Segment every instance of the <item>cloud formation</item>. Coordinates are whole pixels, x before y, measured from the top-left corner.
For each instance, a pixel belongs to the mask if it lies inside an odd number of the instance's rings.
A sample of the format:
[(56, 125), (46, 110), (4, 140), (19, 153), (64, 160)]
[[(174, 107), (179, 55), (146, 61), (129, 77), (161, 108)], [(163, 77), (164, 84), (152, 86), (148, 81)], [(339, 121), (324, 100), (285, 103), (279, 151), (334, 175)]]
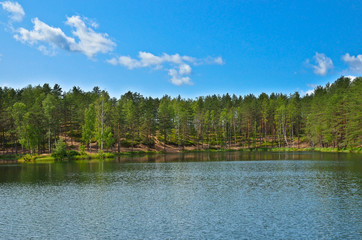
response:
[(305, 94), (310, 96), (310, 95), (314, 94), (314, 89), (309, 89), (311, 90), (307, 90)]
[[(116, 45), (109, 37), (107, 33), (100, 33), (95, 31), (98, 27), (97, 23), (84, 17), (76, 16), (67, 17), (65, 24), (71, 28), (71, 34), (66, 34), (62, 28), (51, 26), (35, 17), (31, 21), (34, 27), (30, 30), (23, 27), (18, 28), (14, 28), (12, 22), (19, 22), (24, 18), (25, 13), (21, 5), (18, 2), (4, 1), (0, 3), (4, 10), (8, 12), (10, 20), (9, 25), (14, 34), (14, 38), (22, 43), (31, 45), (35, 47), (41, 52), (46, 55), (52, 56), (56, 54), (57, 50), (60, 49), (71, 52), (78, 52), (83, 54), (90, 58), (94, 58), (97, 54), (101, 53), (105, 54), (113, 51)], [(213, 64), (220, 65), (224, 64), (222, 57), (216, 57), (198, 58), (176, 54), (170, 55), (165, 53), (158, 56), (148, 52), (140, 51), (137, 58), (133, 58), (125, 55), (107, 60), (110, 64), (123, 66), (129, 69), (142, 68), (150, 68), (154, 70), (162, 70), (167, 72), (170, 77), (170, 81), (176, 85), (192, 85), (191, 77), (192, 71), (192, 66), (207, 65)]]
[(37, 18), (31, 19), (34, 26), (32, 30), (28, 30), (24, 28), (20, 28), (16, 31), (19, 33), (14, 36), (17, 40), (28, 43), (32, 45), (41, 42), (50, 44), (53, 47), (58, 47), (62, 49), (70, 51), (74, 51), (76, 46), (76, 42), (73, 38), (69, 37), (59, 28), (52, 27), (41, 21)]
[(15, 2), (7, 1), (3, 1), (5, 2), (0, 2), (0, 5), (2, 5), (2, 8), (10, 14), (10, 20), (14, 21), (15, 22), (21, 22), (25, 15), (25, 13), (22, 7), (19, 3)]
[[(328, 57), (325, 54), (316, 52), (315, 56), (313, 58), (314, 62), (315, 63), (310, 65), (313, 67), (314, 71), (315, 74), (323, 76), (327, 74), (330, 69), (333, 69), (334, 66), (332, 60)], [(309, 59), (307, 59), (307, 63), (309, 64)]]
[(166, 70), (171, 78), (172, 83), (179, 86), (184, 84), (189, 85), (193, 84), (190, 77), (192, 70), (191, 65), (198, 66), (196, 65), (211, 64), (216, 64), (221, 65), (225, 63), (221, 57), (214, 58), (210, 57), (203, 59), (198, 59), (193, 57), (187, 56), (182, 56), (178, 54), (170, 55), (165, 53), (159, 56), (157, 56), (151, 53), (147, 52), (140, 51), (138, 54), (138, 59), (135, 59), (128, 56), (121, 56), (117, 58), (113, 58), (108, 60), (107, 62), (113, 65), (119, 65), (127, 67), (128, 69), (143, 68), (147, 67), (152, 68), (156, 70)]
[(362, 73), (362, 54), (356, 56), (352, 56), (348, 53), (346, 53), (346, 54), (342, 56), (342, 60), (348, 64), (351, 71), (358, 73)]
[[(79, 16), (73, 16), (67, 18), (66, 24), (72, 27), (73, 29), (72, 33), (74, 37), (67, 36), (60, 28), (52, 27), (36, 18), (32, 19), (33, 27), (32, 31), (24, 28), (19, 28), (14, 36), (18, 40), (24, 43), (28, 43), (32, 45), (37, 44), (48, 44), (53, 50), (57, 48), (72, 52), (79, 52), (84, 54), (90, 58), (92, 58), (99, 53), (106, 53), (112, 51), (116, 45), (113, 41), (109, 39), (106, 33), (96, 33), (93, 28), (87, 26), (84, 20)], [(44, 53), (51, 52), (46, 45), (41, 45), (37, 48)], [(78, 38), (78, 41), (75, 39)]]
[(351, 81), (352, 82), (358, 77), (350, 75), (349, 76), (345, 76), (345, 78), (349, 78)]
[(192, 71), (191, 67), (190, 66), (186, 64), (183, 64), (179, 66), (178, 69), (169, 69), (168, 72), (169, 76), (171, 76), (171, 82), (175, 85), (179, 86), (185, 84), (189, 85), (193, 85), (192, 81), (191, 83), (191, 78), (187, 75), (190, 75)]
[(78, 16), (73, 16), (67, 18), (66, 24), (74, 28), (73, 29), (72, 34), (79, 39), (76, 49), (89, 57), (92, 57), (98, 53), (106, 53), (112, 51), (116, 45), (113, 41), (109, 39), (107, 33), (99, 33), (95, 32), (93, 28), (99, 25), (93, 22), (91, 24), (92, 28), (87, 26), (85, 22)]

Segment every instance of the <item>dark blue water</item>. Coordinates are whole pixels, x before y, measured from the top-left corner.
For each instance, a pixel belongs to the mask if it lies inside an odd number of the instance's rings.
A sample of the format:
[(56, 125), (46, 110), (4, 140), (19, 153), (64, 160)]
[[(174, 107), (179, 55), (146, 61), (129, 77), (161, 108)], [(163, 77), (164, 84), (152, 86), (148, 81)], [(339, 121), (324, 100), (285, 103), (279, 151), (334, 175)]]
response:
[[(362, 218), (362, 168), (360, 155), (342, 154), (301, 153), (303, 154), (241, 153), (171, 155), (104, 161), (40, 164), (24, 164), (0, 165), (0, 239), (362, 239)], [(253, 159), (248, 162), (245, 158)]]

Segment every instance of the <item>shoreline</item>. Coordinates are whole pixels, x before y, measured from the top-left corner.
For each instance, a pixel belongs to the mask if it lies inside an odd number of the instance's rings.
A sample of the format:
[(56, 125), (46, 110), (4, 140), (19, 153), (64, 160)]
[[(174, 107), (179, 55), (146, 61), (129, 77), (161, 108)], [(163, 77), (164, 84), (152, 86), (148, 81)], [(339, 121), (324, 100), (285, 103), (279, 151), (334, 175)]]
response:
[(111, 152), (91, 153), (86, 152), (82, 154), (77, 151), (78, 155), (73, 156), (62, 159), (57, 159), (49, 154), (17, 154), (19, 155), (11, 154), (6, 154), (0, 155), (0, 160), (8, 161), (12, 161), (20, 163), (35, 162), (43, 162), (66, 161), (82, 160), (103, 159), (109, 159), (117, 157), (125, 157), (142, 156), (149, 155), (170, 154), (193, 153), (204, 153), (211, 152), (209, 153), (226, 152), (322, 152), (345, 153), (355, 153), (359, 154), (362, 153), (362, 148), (348, 149), (326, 148), (292, 148), (285, 147), (281, 148), (251, 148), (229, 149), (201, 149), (185, 150), (177, 152), (151, 151), (138, 151)]

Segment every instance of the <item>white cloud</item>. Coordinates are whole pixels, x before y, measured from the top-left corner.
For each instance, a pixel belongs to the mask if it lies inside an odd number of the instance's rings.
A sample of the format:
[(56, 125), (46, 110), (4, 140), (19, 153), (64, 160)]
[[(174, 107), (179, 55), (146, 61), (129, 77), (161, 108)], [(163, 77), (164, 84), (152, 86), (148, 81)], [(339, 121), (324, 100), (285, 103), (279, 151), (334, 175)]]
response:
[(306, 91), (302, 90), (299, 91), (302, 97), (305, 97), (303, 96), (309, 95), (309, 96), (313, 94), (314, 94), (314, 89), (310, 89)]
[(156, 56), (151, 53), (145, 52), (139, 52), (140, 63), (139, 61), (139, 63), (141, 67), (145, 67), (154, 66), (159, 67), (162, 62), (167, 61), (167, 60), (161, 57)]
[(25, 14), (25, 13), (22, 7), (18, 2), (4, 1), (5, 2), (0, 2), (0, 4), (4, 10), (10, 13), (10, 18), (12, 21), (19, 22), (24, 18)]
[(204, 65), (205, 64), (214, 64), (221, 65), (225, 64), (224, 59), (223, 61), (222, 57), (218, 57), (214, 58), (213, 57), (209, 57), (203, 60)]
[(141, 63), (138, 61), (127, 56), (123, 56), (119, 57), (119, 64), (123, 65), (129, 68), (129, 69), (138, 68), (136, 67), (141, 67)]
[[(187, 56), (182, 56), (181, 59), (188, 62), (195, 63), (196, 63), (197, 59), (193, 57)], [(176, 55), (178, 55), (177, 53)]]
[[(164, 53), (163, 55), (159, 56), (153, 55), (152, 53), (140, 51), (138, 55), (139, 60), (135, 59), (130, 58), (132, 57), (126, 56), (122, 56), (118, 58), (118, 61), (119, 64), (124, 66), (130, 69), (145, 67), (153, 67), (157, 69), (158, 69), (162, 68), (162, 64), (167, 63), (169, 63), (179, 65), (184, 63), (182, 62), (192, 62), (197, 61), (193, 58), (188, 56), (180, 56), (179, 54), (169, 55)], [(107, 61), (111, 63), (117, 61), (117, 58), (113, 58), (113, 59)]]
[(184, 76), (181, 72), (181, 70), (177, 71), (176, 69), (169, 69), (169, 71), (168, 73), (171, 77), (171, 82), (176, 85), (179, 86), (185, 84), (189, 85), (193, 85), (193, 83), (191, 81), (190, 77), (186, 76)]
[(315, 74), (324, 76), (325, 75), (329, 72), (327, 71), (331, 69), (334, 67), (332, 60), (325, 55), (326, 54), (316, 52), (315, 56), (313, 57), (314, 63), (315, 64), (311, 64), (310, 63), (309, 59), (307, 59), (306, 63), (311, 65), (309, 66), (313, 67), (314, 71)]
[(358, 77), (354, 76), (348, 75), (350, 76), (345, 76), (345, 78), (349, 78), (351, 81), (352, 82)]
[[(108, 38), (108, 34), (104, 33), (99, 33), (95, 32), (92, 28), (86, 26), (85, 22), (78, 16), (73, 16), (67, 18), (66, 24), (72, 26), (75, 30), (71, 32), (74, 36), (78, 37), (79, 41), (77, 44), (77, 50), (89, 57), (92, 57), (98, 53), (106, 53), (112, 51), (116, 44)], [(91, 25), (96, 26), (95, 23), (91, 23)]]
[(192, 81), (191, 83), (191, 78), (187, 75), (190, 75), (192, 72), (190, 65), (186, 64), (181, 64), (178, 69), (179, 70), (174, 69), (170, 69), (168, 72), (169, 76), (171, 76), (171, 82), (176, 85), (179, 86), (185, 84), (189, 85), (193, 85)]
[(357, 73), (362, 73), (362, 54), (356, 56), (352, 56), (348, 53), (346, 53), (343, 57), (342, 55), (342, 60), (346, 62), (349, 66), (350, 70)]
[(309, 96), (313, 94), (314, 94), (315, 89), (319, 86), (316, 84), (310, 83), (312, 84), (306, 84), (306, 86), (310, 89), (305, 90), (307, 91), (301, 90), (299, 92), (301, 95), (303, 97), (307, 95), (309, 95)]
[(305, 85), (312, 88), (315, 88), (319, 85), (313, 84), (307, 84)]
[(115, 66), (118, 65), (118, 60), (115, 58), (110, 59), (106, 60), (107, 62)]
[(179, 69), (179, 73), (182, 75), (186, 75), (184, 74), (188, 75), (191, 74), (192, 70), (190, 66), (187, 64), (183, 64), (181, 65), (180, 65)]
[(31, 44), (35, 44), (39, 42), (49, 43), (52, 47), (58, 47), (65, 50), (72, 51), (76, 51), (76, 44), (75, 39), (70, 37), (66, 36), (64, 32), (59, 28), (52, 27), (41, 21), (37, 18), (31, 20), (34, 25), (33, 30), (28, 30), (24, 28), (21, 28), (16, 31), (19, 33), (14, 36), (17, 40)]
[(43, 45), (40, 45), (38, 48), (38, 50), (42, 52), (45, 55), (49, 56), (53, 56), (57, 53), (56, 52), (54, 48), (49, 48)]
[(214, 59), (214, 61), (216, 64), (223, 65), (224, 63), (223, 59), (221, 58), (223, 57), (218, 57)]
[[(107, 34), (99, 33), (95, 32), (92, 28), (88, 27), (84, 21), (78, 16), (67, 17), (66, 24), (74, 28), (73, 35), (79, 39), (77, 43), (76, 38), (67, 36), (62, 30), (62, 29), (50, 26), (36, 18), (32, 20), (34, 26), (32, 30), (28, 30), (24, 28), (19, 28), (16, 35), (14, 37), (21, 42), (28, 43), (32, 45), (40, 43), (48, 44), (53, 49), (58, 48), (72, 52), (80, 52), (91, 58), (100, 53), (106, 53), (112, 51), (115, 46), (115, 43), (109, 39)], [(50, 52), (49, 48), (43, 45), (42, 45), (37, 48), (44, 53)]]
[(171, 78), (172, 83), (179, 86), (184, 84), (191, 85), (193, 84), (190, 77), (188, 76), (192, 74), (192, 69), (190, 65), (215, 64), (224, 64), (224, 63), (221, 57), (213, 58), (209, 57), (205, 59), (198, 59), (193, 57), (187, 56), (182, 56), (178, 54), (169, 55), (165, 53), (159, 56), (153, 54), (148, 52), (144, 52), (140, 51), (138, 54), (138, 59), (134, 59), (129, 56), (121, 56), (117, 58), (113, 58), (106, 61), (113, 65), (119, 65), (127, 67), (128, 69), (141, 68), (149, 67), (158, 70), (162, 69), (168, 71), (168, 74)]
[(306, 91), (306, 95), (310, 95), (314, 94), (314, 89), (311, 89)]

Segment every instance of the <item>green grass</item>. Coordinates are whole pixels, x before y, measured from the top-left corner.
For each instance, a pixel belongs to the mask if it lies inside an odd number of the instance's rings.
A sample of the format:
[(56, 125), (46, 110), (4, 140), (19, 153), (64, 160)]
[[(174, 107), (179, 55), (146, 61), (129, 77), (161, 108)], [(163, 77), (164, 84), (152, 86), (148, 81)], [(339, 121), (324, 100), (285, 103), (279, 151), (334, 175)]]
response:
[(357, 153), (362, 153), (362, 149), (360, 148), (350, 148), (346, 149), (332, 148), (294, 148), (282, 147), (284, 148), (271, 148), (270, 151), (283, 152), (304, 152), (308, 151), (325, 152), (337, 152), (352, 153), (350, 152)]
[[(289, 147), (273, 148), (266, 148), (260, 147), (258, 148), (252, 148), (230, 149), (226, 148), (214, 149), (207, 149), (183, 150), (184, 153), (214, 152), (261, 152), (265, 151), (278, 152), (308, 152), (312, 151), (321, 152), (332, 152), (355, 153), (362, 153), (362, 147), (341, 149), (335, 148), (293, 148)], [(77, 161), (84, 160), (107, 159), (112, 159), (117, 157), (140, 156), (158, 154), (168, 154), (168, 152), (160, 151), (129, 151), (125, 152), (114, 152), (112, 153), (108, 152), (90, 153), (92, 154), (87, 153), (80, 155), (71, 156), (70, 158), (65, 158), (64, 160), (72, 161), (73, 160)], [(26, 154), (24, 155), (0, 155), (0, 158), (5, 159), (16, 159), (20, 162), (31, 163), (39, 162), (44, 163), (51, 163), (57, 161), (56, 159), (49, 154), (45, 155), (34, 155)]]
[(305, 152), (309, 151), (324, 152), (334, 152), (355, 153), (362, 153), (362, 148), (350, 148), (346, 149), (330, 148), (295, 148), (289, 147), (273, 148), (269, 148), (260, 147), (256, 148), (252, 148), (232, 149), (226, 149), (228, 148), (220, 149), (216, 149), (186, 150), (182, 151), (186, 153), (201, 152), (232, 152), (236, 151), (247, 152), (262, 152), (266, 151), (277, 152)]
[(54, 162), (55, 160), (55, 158), (50, 156), (51, 155), (41, 155), (43, 156), (38, 155), (34, 155), (26, 154), (27, 155), (23, 155), (18, 158), (18, 162), (28, 163), (41, 162)]

